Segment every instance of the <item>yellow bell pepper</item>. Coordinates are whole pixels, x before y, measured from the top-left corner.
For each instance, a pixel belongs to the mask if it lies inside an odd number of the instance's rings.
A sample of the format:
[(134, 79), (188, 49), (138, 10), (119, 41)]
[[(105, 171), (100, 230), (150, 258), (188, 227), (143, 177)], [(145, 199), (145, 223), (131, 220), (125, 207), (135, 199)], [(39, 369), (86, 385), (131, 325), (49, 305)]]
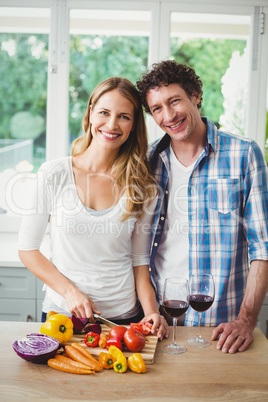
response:
[(73, 324), (70, 318), (62, 314), (56, 314), (51, 316), (41, 325), (40, 331), (42, 334), (50, 336), (56, 339), (61, 343), (65, 343), (69, 341), (72, 337), (73, 333)]
[(115, 372), (122, 373), (124, 373), (127, 369), (128, 366), (126, 357), (120, 349), (113, 345), (111, 345), (108, 350), (108, 353), (113, 356), (116, 360), (113, 364), (113, 369), (114, 367)]
[(146, 366), (144, 361), (140, 353), (135, 353), (128, 357), (128, 367), (133, 371), (139, 373), (145, 373), (146, 371)]

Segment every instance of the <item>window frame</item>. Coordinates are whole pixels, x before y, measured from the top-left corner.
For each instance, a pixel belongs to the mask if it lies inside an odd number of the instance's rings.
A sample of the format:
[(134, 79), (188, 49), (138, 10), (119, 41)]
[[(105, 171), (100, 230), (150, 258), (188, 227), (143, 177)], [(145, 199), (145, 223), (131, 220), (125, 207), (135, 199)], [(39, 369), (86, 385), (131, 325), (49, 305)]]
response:
[(258, 13), (262, 12), (268, 16), (268, 7), (261, 7), (263, 2), (259, 2), (247, 1), (243, 2), (237, 1), (231, 4), (227, 1), (224, 5), (214, 4), (201, 4), (193, 0), (191, 0), (186, 4), (179, 1), (175, 3), (167, 1), (162, 1), (160, 13), (161, 17), (160, 24), (161, 39), (159, 45), (159, 55), (161, 60), (170, 57), (170, 28), (171, 12), (191, 13), (193, 9), (193, 4), (195, 4), (194, 13), (245, 15), (250, 16), (252, 27), (249, 40), (250, 45), (249, 50), (250, 57), (249, 76), (249, 88), (247, 100), (247, 118), (245, 127), (245, 136), (254, 139), (258, 144), (264, 154), (266, 131), (266, 101), (268, 90), (267, 86), (268, 56), (268, 28), (264, 29), (264, 33), (260, 35), (260, 22)]
[[(218, 0), (213, 0), (200, 4), (199, 0), (188, 0), (186, 4), (183, 0), (177, 0), (173, 2), (166, 0), (137, 1), (129, 0), (101, 0), (95, 1), (79, 0), (25, 0), (0, 0), (0, 7), (15, 7), (50, 8), (51, 12), (50, 17), (48, 75), (46, 153), (47, 160), (65, 156), (69, 153), (68, 135), (69, 93), (69, 14), (71, 9), (90, 9), (143, 10), (151, 12), (151, 24), (149, 44), (148, 66), (163, 59), (169, 57), (170, 27), (170, 12), (192, 12), (209, 13), (243, 15), (250, 15), (253, 23), (253, 28), (251, 32), (251, 66), (248, 101), (248, 120), (246, 126), (246, 136), (253, 138), (258, 143), (264, 154), (266, 122), (266, 103), (268, 91), (267, 85), (268, 57), (268, 38), (267, 17), (264, 33), (260, 35), (258, 21), (256, 17), (256, 12), (261, 11), (268, 15), (267, 0), (225, 0), (225, 5), (220, 5)], [(17, 224), (10, 224), (13, 217), (7, 215), (0, 217), (0, 232), (14, 231), (18, 228)], [(156, 125), (150, 116), (147, 120), (148, 130), (150, 134), (150, 140), (157, 138), (164, 133)], [(253, 67), (253, 57), (257, 64), (257, 68)]]

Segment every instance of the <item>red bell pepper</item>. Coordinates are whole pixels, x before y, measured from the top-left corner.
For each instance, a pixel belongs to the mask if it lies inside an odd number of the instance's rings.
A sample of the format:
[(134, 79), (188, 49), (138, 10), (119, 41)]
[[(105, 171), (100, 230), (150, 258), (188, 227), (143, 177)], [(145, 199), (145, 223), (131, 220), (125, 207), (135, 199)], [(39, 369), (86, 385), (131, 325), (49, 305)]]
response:
[(100, 338), (99, 335), (93, 332), (89, 332), (85, 335), (84, 342), (88, 347), (94, 347), (98, 346), (99, 338)]

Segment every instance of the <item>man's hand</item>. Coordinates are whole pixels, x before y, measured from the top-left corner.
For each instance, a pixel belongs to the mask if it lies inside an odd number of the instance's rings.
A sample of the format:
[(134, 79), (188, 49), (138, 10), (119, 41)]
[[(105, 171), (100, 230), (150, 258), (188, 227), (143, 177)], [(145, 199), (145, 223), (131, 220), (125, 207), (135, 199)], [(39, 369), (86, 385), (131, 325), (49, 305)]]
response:
[(217, 345), (217, 349), (221, 350), (226, 353), (244, 352), (253, 341), (253, 333), (261, 307), (267, 291), (268, 291), (268, 261), (259, 260), (255, 260), (251, 262), (244, 298), (240, 308), (240, 311), (237, 317), (233, 322), (227, 323), (222, 323), (213, 330), (211, 340), (215, 340), (219, 337)]
[(211, 340), (213, 341), (219, 338), (217, 345), (217, 349), (222, 351), (224, 353), (235, 353), (236, 351), (241, 352), (245, 351), (252, 342), (253, 340), (253, 335), (254, 327), (250, 326), (248, 322), (237, 318), (237, 319), (232, 322), (228, 323), (222, 323), (217, 327), (213, 330)]

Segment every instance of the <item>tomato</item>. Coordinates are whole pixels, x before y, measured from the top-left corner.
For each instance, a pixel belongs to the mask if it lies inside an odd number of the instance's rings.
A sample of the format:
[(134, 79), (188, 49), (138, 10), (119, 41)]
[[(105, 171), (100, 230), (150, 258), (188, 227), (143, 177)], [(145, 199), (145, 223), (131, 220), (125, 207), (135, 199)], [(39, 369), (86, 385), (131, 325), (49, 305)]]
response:
[(140, 352), (145, 346), (145, 339), (142, 333), (132, 328), (130, 328), (125, 332), (124, 337), (124, 342), (126, 346), (130, 351), (135, 352)]
[(130, 323), (130, 327), (137, 330), (142, 333), (142, 334), (146, 336), (147, 335), (151, 333), (151, 329), (153, 325), (154, 324), (152, 324), (148, 322), (143, 323), (139, 322), (137, 323)]
[(121, 340), (114, 338), (110, 338), (112, 339), (108, 339), (106, 345), (106, 349), (109, 350), (109, 347), (112, 345), (116, 346), (116, 347), (122, 351), (123, 351), (123, 347), (122, 340)]
[(120, 325), (113, 327), (109, 332), (109, 339), (116, 339), (122, 341), (124, 336), (124, 334), (127, 330), (127, 328), (123, 326), (118, 326)]
[(144, 323), (145, 326), (151, 330), (153, 326), (153, 324), (147, 321), (147, 322)]
[(146, 335), (148, 335), (143, 332), (143, 328), (141, 324), (137, 323), (130, 323), (130, 327), (135, 330), (140, 332), (141, 334)]

